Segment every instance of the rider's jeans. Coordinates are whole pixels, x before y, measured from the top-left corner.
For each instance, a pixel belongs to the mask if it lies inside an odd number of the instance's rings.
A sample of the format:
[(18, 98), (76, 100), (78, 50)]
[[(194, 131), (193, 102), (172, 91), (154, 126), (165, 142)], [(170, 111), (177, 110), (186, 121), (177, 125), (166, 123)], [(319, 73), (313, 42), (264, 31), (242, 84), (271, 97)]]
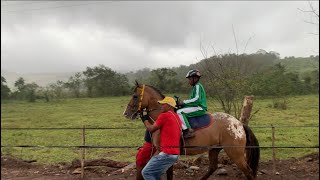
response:
[(161, 175), (165, 173), (169, 167), (171, 167), (178, 159), (178, 155), (173, 155), (167, 154), (163, 152), (161, 152), (157, 155), (153, 156), (144, 168), (143, 167), (142, 174), (145, 180), (161, 180)]

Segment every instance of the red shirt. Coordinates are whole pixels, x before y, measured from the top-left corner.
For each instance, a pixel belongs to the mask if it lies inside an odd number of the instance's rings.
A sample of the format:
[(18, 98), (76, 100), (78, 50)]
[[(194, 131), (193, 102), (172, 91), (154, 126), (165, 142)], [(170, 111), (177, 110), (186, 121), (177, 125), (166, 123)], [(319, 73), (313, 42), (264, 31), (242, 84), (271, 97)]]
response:
[(180, 137), (181, 133), (180, 129), (181, 125), (181, 121), (176, 113), (172, 111), (168, 111), (160, 114), (155, 123), (160, 129), (160, 140), (161, 152), (163, 152), (169, 154), (180, 154), (180, 148), (173, 148), (167, 147), (166, 149), (166, 146), (180, 146)]

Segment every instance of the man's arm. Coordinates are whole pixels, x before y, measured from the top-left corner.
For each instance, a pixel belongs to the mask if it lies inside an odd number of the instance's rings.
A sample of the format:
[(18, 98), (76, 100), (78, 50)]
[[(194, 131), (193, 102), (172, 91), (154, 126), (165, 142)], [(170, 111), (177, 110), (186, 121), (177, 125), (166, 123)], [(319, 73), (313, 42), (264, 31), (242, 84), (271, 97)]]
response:
[(159, 129), (160, 129), (157, 125), (149, 123), (146, 119), (144, 122), (144, 124), (148, 130), (148, 131), (152, 133)]
[(141, 117), (141, 119), (147, 129), (150, 133), (152, 133), (159, 129), (161, 128), (157, 126), (157, 125), (149, 123), (148, 121), (149, 117), (148, 115), (145, 115)]

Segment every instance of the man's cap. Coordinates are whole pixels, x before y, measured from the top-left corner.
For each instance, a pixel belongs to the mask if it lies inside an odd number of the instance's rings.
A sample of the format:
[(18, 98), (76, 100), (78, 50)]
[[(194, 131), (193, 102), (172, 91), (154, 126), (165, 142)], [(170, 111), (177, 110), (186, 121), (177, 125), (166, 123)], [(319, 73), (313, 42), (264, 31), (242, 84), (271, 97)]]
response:
[(168, 96), (166, 97), (162, 100), (158, 101), (159, 104), (168, 104), (173, 107), (176, 108), (176, 101), (171, 97)]

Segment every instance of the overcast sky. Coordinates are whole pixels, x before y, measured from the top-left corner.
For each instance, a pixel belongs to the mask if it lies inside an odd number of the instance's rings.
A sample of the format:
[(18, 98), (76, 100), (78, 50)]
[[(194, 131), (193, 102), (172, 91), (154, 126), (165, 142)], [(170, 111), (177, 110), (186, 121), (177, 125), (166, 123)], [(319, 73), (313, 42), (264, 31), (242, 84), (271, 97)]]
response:
[[(251, 2), (241, 1), (207, 1), (201, 2), (191, 1), (181, 2), (183, 1), (172, 2), (168, 1), (152, 2), (139, 1), (135, 2), (123, 1), (65, 1), (61, 2), (53, 1), (5, 1), (1, 1), (1, 69), (8, 71), (22, 73), (35, 73), (76, 72), (83, 71), (87, 66), (91, 67), (101, 64), (119, 72), (133, 71), (144, 68), (170, 67), (195, 63), (204, 58), (200, 50), (200, 41), (204, 47), (210, 47), (206, 50), (208, 56), (216, 54), (233, 53), (237, 52), (234, 34), (236, 38), (239, 53), (253, 53), (260, 49), (279, 52), (281, 57), (290, 56), (298, 56), (303, 57), (318, 54), (319, 42), (319, 36), (311, 34), (320, 32), (318, 26), (304, 22), (307, 21), (316, 21), (307, 13), (302, 13), (299, 9), (309, 10), (309, 5), (307, 1), (268, 1), (264, 2), (258, 1)], [(320, 1), (315, 1), (313, 6), (318, 8)]]

